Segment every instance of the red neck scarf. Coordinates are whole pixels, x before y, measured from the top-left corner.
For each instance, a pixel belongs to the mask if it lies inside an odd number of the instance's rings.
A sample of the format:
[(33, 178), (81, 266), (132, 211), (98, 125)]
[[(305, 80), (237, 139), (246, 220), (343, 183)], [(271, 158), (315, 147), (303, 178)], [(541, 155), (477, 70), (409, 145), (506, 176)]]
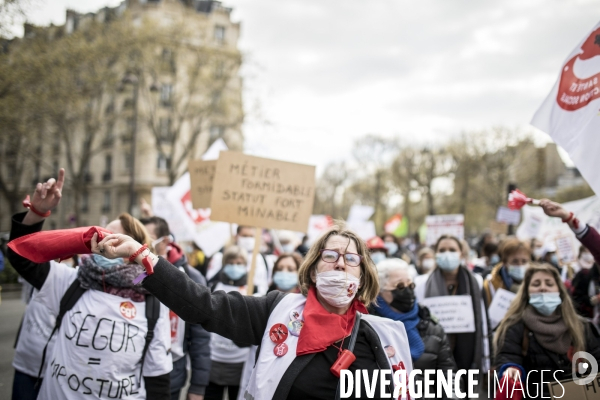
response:
[(323, 351), (334, 343), (351, 334), (355, 319), (356, 311), (366, 314), (369, 314), (364, 305), (357, 299), (355, 298), (349, 309), (344, 315), (340, 315), (328, 312), (320, 303), (317, 298), (315, 286), (309, 289), (303, 315), (304, 323), (299, 338), (297, 348), (297, 356), (319, 352)]

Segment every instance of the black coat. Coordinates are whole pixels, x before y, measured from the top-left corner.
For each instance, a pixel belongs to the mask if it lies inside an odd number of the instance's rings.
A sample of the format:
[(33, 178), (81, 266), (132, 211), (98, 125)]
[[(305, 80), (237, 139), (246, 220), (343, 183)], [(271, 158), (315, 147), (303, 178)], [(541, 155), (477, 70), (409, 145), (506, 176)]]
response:
[[(559, 354), (543, 348), (537, 341), (533, 332), (525, 329), (524, 322), (520, 321), (514, 325), (508, 328), (504, 341), (500, 346), (495, 362), (496, 370), (499, 370), (502, 365), (509, 363), (518, 364), (524, 368), (526, 374), (533, 370), (527, 377), (527, 388), (532, 398), (536, 398), (536, 392), (539, 388), (542, 377), (541, 370), (553, 372), (543, 372), (544, 382), (554, 382), (554, 372), (556, 372), (556, 380), (572, 379), (571, 373), (572, 369), (571, 363), (566, 354)], [(591, 354), (596, 360), (600, 360), (600, 345), (598, 331), (586, 321), (585, 337), (586, 341), (586, 351)], [(543, 385), (545, 396), (549, 396), (548, 385)], [(524, 346), (528, 348), (524, 357)], [(526, 392), (524, 398), (528, 398)], [(541, 397), (538, 392), (537, 398)], [(521, 381), (525, 384), (523, 377)]]
[[(184, 321), (201, 324), (207, 331), (216, 333), (233, 341), (238, 345), (260, 345), (272, 310), (286, 294), (278, 291), (273, 291), (262, 297), (245, 296), (235, 291), (227, 293), (223, 291), (217, 291), (213, 293), (207, 287), (197, 284), (167, 261), (160, 258), (154, 269), (154, 273), (143, 280), (143, 286), (153, 294), (164, 304), (179, 315)], [(284, 374), (275, 392), (273, 399), (286, 399), (296, 378), (314, 357), (313, 353), (296, 357)], [(363, 320), (360, 329), (364, 329), (366, 340), (371, 347), (376, 363), (382, 368), (387, 369), (389, 364), (388, 357), (381, 345), (378, 335), (368, 322)]]
[[(420, 358), (416, 360), (413, 359), (413, 369), (419, 369), (423, 371), (427, 369), (440, 369), (444, 371), (449, 369), (456, 371), (456, 365), (448, 339), (442, 327), (433, 319), (429, 310), (426, 306), (419, 305), (419, 315), (420, 321), (417, 328), (422, 339), (425, 347), (424, 351)], [(374, 315), (382, 316), (378, 311), (377, 307), (369, 307), (369, 312)]]

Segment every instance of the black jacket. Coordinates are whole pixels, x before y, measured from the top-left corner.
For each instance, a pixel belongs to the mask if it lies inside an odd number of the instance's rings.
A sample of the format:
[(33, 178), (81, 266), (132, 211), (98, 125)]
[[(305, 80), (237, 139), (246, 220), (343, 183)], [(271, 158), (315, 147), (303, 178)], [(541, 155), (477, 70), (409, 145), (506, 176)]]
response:
[[(12, 265), (22, 278), (31, 284), (35, 288), (39, 290), (41, 289), (49, 274), (50, 270), (50, 262), (38, 264), (20, 256), (9, 248), (7, 252), (8, 258)], [(170, 383), (169, 374), (153, 377), (143, 376), (144, 380), (148, 399), (158, 400), (163, 399), (170, 399), (170, 392), (169, 387)], [(41, 231), (43, 226), (43, 221), (33, 225), (23, 225), (22, 222), (27, 213), (20, 213), (13, 216), (10, 237), (10, 241), (26, 235)]]
[(588, 269), (583, 269), (578, 272), (573, 279), (572, 284), (571, 293), (576, 311), (582, 316), (590, 319), (594, 317), (594, 306), (591, 304), (589, 291), (590, 283), (593, 282), (596, 287), (600, 286), (600, 273), (598, 265), (594, 264), (592, 268)]
[[(556, 380), (571, 379), (572, 365), (566, 354), (559, 354), (545, 349), (536, 341), (534, 333), (526, 329), (524, 323), (521, 321), (508, 328), (504, 342), (500, 344), (500, 348), (495, 361), (496, 370), (499, 371), (502, 366), (509, 363), (520, 365), (524, 368), (526, 374), (533, 371), (529, 374), (526, 387), (531, 397), (528, 397), (526, 392), (524, 398), (535, 398), (542, 378), (541, 370), (553, 372), (543, 372), (544, 382), (554, 382), (554, 372), (561, 370), (565, 372), (557, 372)], [(600, 360), (600, 347), (598, 331), (588, 322), (585, 329), (586, 349), (596, 360)], [(549, 396), (548, 385), (543, 385), (545, 396)], [(524, 357), (524, 346), (528, 348)], [(542, 397), (538, 393), (537, 398)]]
[[(183, 346), (184, 353), (190, 355), (191, 373), (190, 385), (188, 392), (193, 394), (204, 395), (207, 385), (208, 387), (211, 367), (210, 333), (205, 330), (200, 324), (185, 323), (185, 334)], [(186, 258), (184, 255), (172, 265), (183, 268), (185, 272), (192, 280), (198, 284), (206, 286), (206, 280), (199, 271), (189, 266)], [(174, 376), (171, 376), (172, 380), (171, 386), (171, 390), (174, 391), (182, 388), (173, 387)], [(175, 373), (175, 368), (172, 373)]]
[[(153, 294), (164, 304), (186, 321), (194, 323), (200, 323), (207, 331), (216, 333), (233, 341), (237, 344), (260, 345), (267, 326), (269, 315), (285, 294), (276, 290), (260, 297), (245, 296), (238, 292), (234, 291), (227, 293), (223, 291), (210, 292), (208, 288), (197, 284), (167, 261), (161, 258), (154, 269), (154, 273), (143, 280), (143, 286)], [(314, 357), (314, 353), (296, 357), (283, 376), (274, 394), (273, 399), (284, 399), (288, 397), (289, 391), (297, 376)], [(366, 321), (361, 321), (361, 328), (364, 324), (367, 340), (370, 344), (377, 363), (383, 369), (387, 369), (389, 364), (387, 356), (375, 331)]]

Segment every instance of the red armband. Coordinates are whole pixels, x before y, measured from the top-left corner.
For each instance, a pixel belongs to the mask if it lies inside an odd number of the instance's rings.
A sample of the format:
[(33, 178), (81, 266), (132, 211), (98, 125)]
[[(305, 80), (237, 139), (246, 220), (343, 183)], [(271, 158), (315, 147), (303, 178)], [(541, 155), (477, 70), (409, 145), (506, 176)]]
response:
[(565, 219), (562, 219), (563, 224), (564, 223), (567, 223), (571, 221), (574, 217), (574, 213), (572, 212), (570, 212), (569, 217)]
[(37, 215), (41, 217), (45, 218), (51, 215), (51, 211), (49, 209), (47, 212), (43, 213), (39, 211), (31, 204), (30, 197), (28, 194), (25, 199), (24, 199), (22, 203), (24, 207), (28, 209)]
[(129, 257), (129, 261), (130, 263), (134, 263), (136, 258), (146, 249), (148, 248), (148, 244), (144, 244), (134, 253)]

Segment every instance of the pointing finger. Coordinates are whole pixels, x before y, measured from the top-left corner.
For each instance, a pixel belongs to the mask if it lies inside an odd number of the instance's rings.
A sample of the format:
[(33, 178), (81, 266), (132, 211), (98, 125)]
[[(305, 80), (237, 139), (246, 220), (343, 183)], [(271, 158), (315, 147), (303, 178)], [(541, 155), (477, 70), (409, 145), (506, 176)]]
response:
[(60, 168), (56, 185), (59, 191), (61, 191), (63, 187), (65, 178), (65, 170), (64, 168)]

